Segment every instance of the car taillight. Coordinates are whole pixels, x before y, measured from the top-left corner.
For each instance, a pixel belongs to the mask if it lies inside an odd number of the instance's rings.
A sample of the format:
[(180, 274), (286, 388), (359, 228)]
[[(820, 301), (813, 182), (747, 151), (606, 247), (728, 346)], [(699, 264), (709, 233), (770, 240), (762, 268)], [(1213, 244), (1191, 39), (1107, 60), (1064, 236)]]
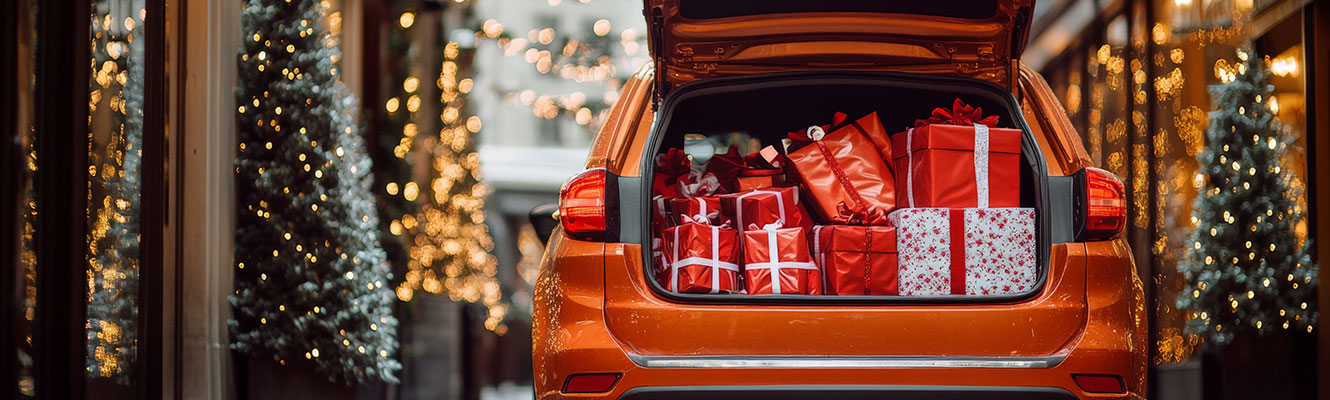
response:
[(611, 192), (611, 176), (604, 167), (587, 170), (573, 177), (565, 183), (561, 189), (558, 216), (565, 232), (571, 237), (587, 240), (607, 240), (611, 221), (610, 198), (615, 194)]
[(1076, 239), (1080, 241), (1094, 241), (1107, 240), (1117, 237), (1125, 227), (1127, 215), (1125, 187), (1121, 181), (1110, 172), (1098, 168), (1088, 167), (1079, 172), (1075, 201), (1077, 210), (1075, 216), (1077, 230)]

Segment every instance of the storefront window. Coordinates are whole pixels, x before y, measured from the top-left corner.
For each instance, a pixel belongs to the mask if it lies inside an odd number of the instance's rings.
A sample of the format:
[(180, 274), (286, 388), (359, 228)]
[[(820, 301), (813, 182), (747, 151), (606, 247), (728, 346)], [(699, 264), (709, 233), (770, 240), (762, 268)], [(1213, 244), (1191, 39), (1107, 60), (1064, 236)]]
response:
[[(16, 227), (19, 240), (16, 273), (4, 272), (18, 278), (19, 317), (11, 318), (6, 314), (7, 321), (14, 321), (13, 327), (5, 327), (17, 348), (17, 393), (24, 398), (35, 397), (33, 332), (37, 301), (36, 270), (37, 258), (34, 245), (35, 223), (38, 210), (33, 184), (37, 167), (35, 143), (37, 134), (34, 126), (36, 45), (37, 41), (35, 24), (37, 8), (35, 0), (21, 0), (16, 3), (18, 27), (10, 27), (17, 30), (16, 54), (5, 54), (15, 60), (17, 76), (3, 77), (19, 83), (16, 96), (15, 124), (4, 127), (5, 138), (16, 138), (22, 155), (18, 170), (21, 193), (16, 210), (4, 210), (17, 213)], [(5, 388), (0, 393), (13, 393), (13, 382), (7, 382)], [(8, 297), (12, 293), (2, 293)]]
[(137, 362), (135, 356), (138, 345), (138, 301), (140, 250), (140, 167), (143, 147), (144, 31), (145, 9), (142, 1), (103, 0), (93, 3), (91, 18), (91, 40), (89, 98), (89, 130), (87, 269), (86, 375), (90, 394), (106, 388), (119, 392), (129, 387)]
[[(1152, 366), (1161, 367), (1201, 360), (1203, 339), (1185, 330), (1186, 321), (1197, 317), (1176, 307), (1178, 296), (1191, 293), (1194, 285), (1177, 269), (1194, 245), (1189, 239), (1196, 223), (1191, 210), (1205, 181), (1198, 177), (1198, 156), (1204, 148), (1209, 112), (1215, 109), (1210, 88), (1238, 68), (1240, 47), (1250, 44), (1255, 57), (1266, 58), (1275, 92), (1268, 102), (1282, 131), (1292, 140), (1281, 160), (1300, 214), (1307, 209), (1306, 120), (1302, 17), (1299, 7), (1272, 7), (1277, 1), (1229, 0), (1206, 1), (1178, 0), (1154, 2), (1126, 2), (1116, 13), (1089, 24), (1083, 34), (1042, 69), (1082, 135), (1087, 152), (1096, 163), (1122, 178), (1130, 194), (1128, 239), (1152, 301)], [(1299, 221), (1294, 230), (1300, 240), (1307, 240), (1307, 223)], [(1164, 387), (1172, 376), (1159, 376)]]

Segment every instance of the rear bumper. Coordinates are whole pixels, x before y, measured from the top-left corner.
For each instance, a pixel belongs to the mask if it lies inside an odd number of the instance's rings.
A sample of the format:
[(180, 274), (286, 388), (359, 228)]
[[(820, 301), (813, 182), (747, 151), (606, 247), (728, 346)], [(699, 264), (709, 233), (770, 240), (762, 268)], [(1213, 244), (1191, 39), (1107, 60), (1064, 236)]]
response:
[(874, 399), (890, 398), (906, 400), (943, 399), (999, 399), (1054, 400), (1076, 399), (1075, 395), (1065, 390), (1056, 388), (1022, 387), (944, 386), (896, 385), (772, 385), (742, 386), (729, 385), (725, 386), (666, 386), (634, 388), (619, 396), (619, 400), (655, 400), (678, 399), (701, 400), (772, 399)]
[[(684, 399), (688, 400), (762, 398), (801, 398), (1002, 399), (1126, 399), (1143, 398), (1144, 382), (1143, 371), (1136, 367), (1132, 352), (1083, 346), (1071, 348), (1067, 353), (1046, 357), (649, 357), (628, 354), (616, 347), (584, 348), (573, 351), (558, 363), (567, 373), (615, 372), (624, 374), (609, 393), (569, 394), (559, 391), (565, 374), (546, 377), (552, 385), (536, 385), (539, 399)], [(1095, 394), (1082, 391), (1072, 378), (1072, 374), (1107, 374), (1121, 376), (1128, 392), (1119, 394)]]

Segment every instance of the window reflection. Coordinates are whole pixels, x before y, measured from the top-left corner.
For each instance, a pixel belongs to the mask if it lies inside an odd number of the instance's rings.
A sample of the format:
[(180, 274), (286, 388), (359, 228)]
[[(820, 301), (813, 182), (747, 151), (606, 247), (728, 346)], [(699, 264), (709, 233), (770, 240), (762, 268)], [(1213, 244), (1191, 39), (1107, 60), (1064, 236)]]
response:
[[(3, 79), (14, 79), (28, 84), (18, 86), (16, 124), (6, 128), (6, 135), (14, 134), (19, 141), (24, 155), (21, 172), (23, 185), (22, 196), (17, 210), (5, 210), (19, 213), (19, 266), (22, 278), (21, 289), (22, 301), (20, 305), (22, 316), (10, 321), (17, 321), (12, 332), (17, 341), (18, 373), (18, 393), (25, 398), (35, 397), (34, 366), (34, 350), (32, 346), (33, 325), (36, 306), (36, 257), (34, 245), (35, 223), (37, 212), (33, 182), (37, 168), (34, 121), (35, 78), (34, 71), (37, 39), (35, 26), (36, 16), (36, 0), (22, 0), (17, 3), (18, 18), (16, 54), (12, 55), (17, 61), (17, 75)], [(11, 387), (3, 390), (9, 392)]]
[(134, 365), (137, 342), (139, 247), (140, 162), (142, 154), (142, 124), (144, 40), (142, 36), (145, 13), (143, 1), (95, 1), (91, 17), (91, 74), (89, 106), (89, 164), (87, 258), (87, 326), (86, 373), (91, 383), (90, 392), (101, 383), (129, 386)]

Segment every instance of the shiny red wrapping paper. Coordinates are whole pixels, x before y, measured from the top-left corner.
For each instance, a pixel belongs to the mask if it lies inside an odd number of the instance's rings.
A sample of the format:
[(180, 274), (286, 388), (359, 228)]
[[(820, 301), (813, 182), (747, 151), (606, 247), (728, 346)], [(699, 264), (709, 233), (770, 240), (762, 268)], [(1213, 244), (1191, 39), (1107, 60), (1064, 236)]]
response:
[(779, 186), (785, 186), (785, 172), (781, 169), (776, 169), (745, 169), (740, 171), (737, 178), (736, 192), (745, 192)]
[[(895, 135), (892, 139), (897, 187), (900, 194), (896, 197), (897, 207), (944, 208), (1003, 207), (1020, 207), (1020, 160), (1022, 131), (1016, 129), (987, 127), (987, 135), (980, 135), (980, 125), (927, 124)], [(987, 192), (987, 205), (979, 200), (981, 190)]]
[(834, 295), (898, 295), (896, 228), (887, 226), (820, 225), (813, 229), (813, 255), (825, 278), (824, 293)]
[[(858, 130), (865, 125), (861, 124), (847, 124), (821, 136), (821, 127), (810, 127), (802, 134), (793, 134), (790, 139), (805, 146), (789, 153), (791, 165), (798, 174), (803, 187), (812, 199), (810, 206), (821, 220), (847, 223), (837, 210), (841, 203), (852, 209), (875, 209), (885, 214), (896, 207), (894, 176), (874, 143), (865, 133)], [(867, 118), (876, 120), (875, 115), (870, 114)]]
[[(845, 126), (854, 128), (872, 141), (874, 145), (888, 169), (893, 168), (892, 159), (892, 152), (893, 150), (890, 135), (883, 126), (875, 111), (856, 120), (849, 122), (850, 126)], [(884, 210), (885, 213), (891, 210)]]
[(773, 223), (761, 229), (751, 229), (743, 232), (744, 273), (748, 294), (796, 294), (817, 295), (822, 293), (822, 277), (809, 252), (805, 229), (796, 227), (778, 228)]
[(799, 189), (795, 187), (772, 187), (758, 190), (740, 193), (733, 193), (720, 196), (723, 214), (727, 215), (736, 227), (746, 227), (750, 225), (763, 226), (781, 221), (785, 227), (800, 227), (806, 230), (812, 228), (813, 220), (808, 216), (801, 204)]
[(667, 200), (671, 222), (674, 226), (684, 223), (684, 216), (693, 216), (696, 221), (696, 216), (702, 216), (712, 225), (722, 225), (730, 219), (721, 212), (721, 198), (718, 196), (701, 196), (697, 197), (678, 197)]
[(664, 240), (664, 253), (669, 265), (661, 272), (667, 275), (662, 280), (665, 288), (675, 293), (721, 293), (738, 291), (741, 287), (739, 277), (739, 245), (738, 232), (734, 230), (701, 223), (690, 222), (665, 229), (663, 236)]

